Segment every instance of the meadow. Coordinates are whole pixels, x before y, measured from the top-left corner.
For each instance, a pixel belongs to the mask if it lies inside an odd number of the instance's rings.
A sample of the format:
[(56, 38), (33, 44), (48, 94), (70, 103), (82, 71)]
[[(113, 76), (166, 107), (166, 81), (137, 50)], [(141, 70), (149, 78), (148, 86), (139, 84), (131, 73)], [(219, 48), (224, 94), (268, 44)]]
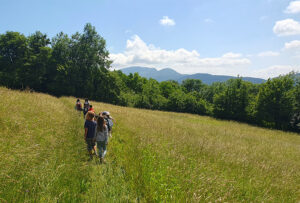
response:
[(113, 136), (108, 146), (107, 163), (100, 165), (96, 159), (89, 163), (83, 139), (83, 117), (74, 110), (75, 98), (69, 97), (56, 98), (45, 94), (22, 92), (0, 88), (0, 96), (2, 103), (0, 110), (0, 202), (147, 202), (300, 202), (300, 138), (299, 134), (261, 128), (235, 122), (218, 120), (208, 117), (188, 114), (145, 110), (111, 105), (92, 101), (96, 112), (109, 111), (114, 118)]

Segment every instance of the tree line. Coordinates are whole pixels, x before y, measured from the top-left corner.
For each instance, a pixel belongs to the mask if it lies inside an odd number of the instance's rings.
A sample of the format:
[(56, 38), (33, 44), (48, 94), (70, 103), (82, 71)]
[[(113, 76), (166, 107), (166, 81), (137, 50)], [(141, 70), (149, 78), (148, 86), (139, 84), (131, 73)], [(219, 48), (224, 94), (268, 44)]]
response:
[(106, 47), (106, 41), (99, 35), (91, 24), (86, 24), (82, 33), (77, 32), (70, 36), (61, 32), (50, 40), (48, 36), (38, 31), (31, 35), (25, 36), (21, 33), (8, 31), (0, 36), (0, 85), (15, 89), (22, 89), (29, 88), (33, 90), (59, 96), (73, 96), (125, 106), (150, 109), (190, 113), (213, 116), (217, 118), (240, 121), (275, 129), (300, 131), (300, 78), (294, 73), (267, 80), (264, 84), (255, 84), (245, 81), (241, 78), (231, 79), (225, 82), (218, 82), (208, 86), (199, 80), (187, 79), (180, 84), (175, 81), (167, 81), (159, 82), (153, 79), (148, 79), (141, 77), (137, 73), (126, 75), (119, 71), (109, 71), (112, 62), (109, 58), (109, 53)]

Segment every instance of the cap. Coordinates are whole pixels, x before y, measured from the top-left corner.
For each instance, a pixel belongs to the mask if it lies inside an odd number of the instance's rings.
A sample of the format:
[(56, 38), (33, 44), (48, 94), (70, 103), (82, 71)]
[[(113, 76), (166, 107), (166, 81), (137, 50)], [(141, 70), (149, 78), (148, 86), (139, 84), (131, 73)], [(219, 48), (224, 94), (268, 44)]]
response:
[(107, 111), (105, 111), (101, 113), (103, 114), (101, 115), (105, 115), (109, 116), (111, 114)]

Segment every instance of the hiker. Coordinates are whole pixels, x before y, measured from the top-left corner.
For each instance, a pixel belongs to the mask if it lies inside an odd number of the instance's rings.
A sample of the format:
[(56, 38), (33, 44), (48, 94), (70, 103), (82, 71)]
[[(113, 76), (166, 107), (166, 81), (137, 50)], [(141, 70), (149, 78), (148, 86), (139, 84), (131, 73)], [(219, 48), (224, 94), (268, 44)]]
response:
[(92, 105), (90, 105), (90, 109), (89, 107), (88, 111), (91, 111), (95, 113), (95, 111)]
[(88, 99), (85, 99), (83, 111), (84, 117), (85, 119), (86, 114), (88, 111), (90, 107), (90, 105)]
[(89, 111), (86, 114), (86, 120), (84, 126), (85, 132), (84, 137), (87, 145), (87, 149), (89, 153), (90, 159), (91, 160), (92, 160), (93, 150), (96, 155), (96, 153), (94, 148), (95, 146), (95, 136), (94, 138), (96, 127), (96, 123), (97, 122), (93, 121), (94, 117), (95, 116), (93, 112)]
[(107, 111), (103, 111), (101, 115), (103, 116), (106, 122), (108, 129), (108, 134), (110, 138), (112, 137), (112, 133), (113, 119), (110, 115), (111, 114)]
[(97, 144), (97, 148), (98, 148), (99, 152), (98, 154), (100, 159), (100, 163), (105, 163), (104, 159), (106, 152), (107, 152), (106, 147), (108, 143), (108, 128), (104, 119), (102, 116), (99, 116), (97, 120), (97, 125), (95, 135), (96, 140)]
[(82, 111), (82, 105), (80, 101), (80, 99), (77, 99), (76, 103), (75, 108), (77, 111)]

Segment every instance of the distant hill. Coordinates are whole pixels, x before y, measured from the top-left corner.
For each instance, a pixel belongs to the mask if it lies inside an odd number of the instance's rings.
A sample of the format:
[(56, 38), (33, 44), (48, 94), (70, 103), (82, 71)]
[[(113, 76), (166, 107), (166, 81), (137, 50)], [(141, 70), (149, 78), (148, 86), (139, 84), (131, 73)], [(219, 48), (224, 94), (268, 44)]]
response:
[[(185, 74), (181, 74), (170, 68), (166, 68), (161, 70), (156, 70), (155, 68), (141, 67), (136, 66), (134, 67), (130, 67), (121, 69), (122, 72), (127, 75), (131, 73), (135, 73), (135, 72), (139, 73), (139, 75), (143, 77), (156, 79), (157, 81), (162, 82), (160, 81), (174, 80), (179, 82), (180, 84), (183, 80), (190, 79), (200, 79), (203, 83), (211, 85), (214, 82), (224, 82), (228, 80), (233, 78), (237, 78), (237, 77), (221, 75), (214, 75), (202, 73), (192, 74), (191, 75)], [(265, 80), (260, 78), (247, 77), (243, 77), (243, 80), (258, 84), (265, 82)]]
[(188, 75), (182, 74), (181, 74), (170, 68), (166, 68), (161, 70), (156, 70), (155, 68), (141, 67), (127, 67), (129, 68), (124, 68), (120, 70), (125, 74), (128, 75), (131, 73), (139, 73), (139, 75), (143, 77), (156, 79), (157, 81), (162, 82), (160, 81), (174, 80), (178, 81), (181, 78)]

